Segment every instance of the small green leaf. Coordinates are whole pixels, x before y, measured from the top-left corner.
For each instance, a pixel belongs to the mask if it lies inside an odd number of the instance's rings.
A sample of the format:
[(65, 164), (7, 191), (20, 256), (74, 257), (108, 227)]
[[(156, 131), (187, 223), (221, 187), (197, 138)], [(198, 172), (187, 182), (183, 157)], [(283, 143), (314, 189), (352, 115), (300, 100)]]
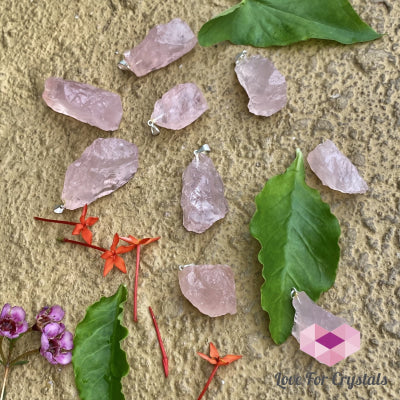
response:
[(121, 325), (123, 306), (127, 298), (127, 288), (121, 284), (118, 290), (112, 297), (103, 297), (99, 301), (88, 307), (85, 318), (77, 325), (74, 341), (73, 364), (76, 384), (81, 400), (124, 400), (125, 398), (122, 392), (121, 378), (127, 374), (129, 370), (125, 352), (120, 348), (120, 341), (128, 335), (128, 330)]
[(270, 319), (269, 329), (273, 340), (278, 344), (283, 343), (291, 333), (294, 319), (294, 310), (292, 306), (290, 292), (293, 287), (300, 291), (305, 291), (312, 300), (316, 301), (321, 293), (329, 289), (334, 284), (340, 253), (338, 242), (340, 231), (340, 226), (335, 216), (331, 214), (329, 206), (321, 200), (319, 192), (306, 185), (302, 152), (297, 149), (297, 156), (295, 160), (285, 173), (271, 178), (255, 199), (257, 208), (250, 224), (250, 233), (262, 244), (258, 259), (263, 265), (263, 276), (265, 281), (261, 288), (261, 304), (263, 309), (268, 312)]
[(23, 365), (29, 363), (29, 361), (27, 360), (20, 360), (22, 361), (18, 361), (10, 365), (12, 366)]
[(373, 40), (381, 36), (363, 22), (347, 0), (242, 0), (242, 2), (227, 10), (204, 24), (200, 30), (198, 36), (199, 43), (203, 46), (209, 46), (225, 40), (230, 40), (233, 44), (250, 45), (257, 47), (282, 46), (312, 38), (333, 40), (344, 44), (348, 44)]

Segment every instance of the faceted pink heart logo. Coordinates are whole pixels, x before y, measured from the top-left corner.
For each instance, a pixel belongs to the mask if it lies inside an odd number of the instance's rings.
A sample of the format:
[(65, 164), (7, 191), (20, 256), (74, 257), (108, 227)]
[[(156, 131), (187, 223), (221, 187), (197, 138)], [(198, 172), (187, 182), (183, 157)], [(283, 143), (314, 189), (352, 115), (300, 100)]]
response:
[(331, 366), (346, 358), (360, 349), (360, 332), (348, 325), (344, 324), (331, 331), (325, 329), (316, 324), (314, 324), (300, 332), (300, 350), (310, 355), (322, 363)]

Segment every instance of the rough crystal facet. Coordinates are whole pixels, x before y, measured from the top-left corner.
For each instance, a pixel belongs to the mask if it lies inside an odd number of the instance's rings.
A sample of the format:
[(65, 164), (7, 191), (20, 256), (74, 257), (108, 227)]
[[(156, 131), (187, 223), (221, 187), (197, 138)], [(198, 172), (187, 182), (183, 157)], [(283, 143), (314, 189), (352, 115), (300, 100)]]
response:
[(199, 311), (211, 317), (215, 317), (227, 314), (228, 313), (233, 314), (237, 313), (234, 274), (230, 266), (226, 265), (192, 265), (184, 267), (178, 274), (180, 287), (183, 294)]
[(86, 204), (89, 204), (98, 198), (102, 197), (111, 193), (126, 183), (133, 177), (137, 170), (138, 166), (138, 151), (137, 146), (122, 139), (112, 138), (98, 138), (90, 146), (86, 148), (81, 157), (70, 165), (66, 172), (63, 191), (62, 198), (65, 203), (65, 208), (72, 210), (82, 207)]
[(348, 325), (346, 321), (324, 310), (318, 306), (307, 296), (305, 292), (299, 292), (293, 299), (292, 303), (296, 311), (292, 335), (297, 339), (300, 344), (300, 349), (326, 365), (331, 366), (342, 360), (360, 349), (360, 332)]
[(285, 77), (278, 71), (270, 60), (259, 55), (247, 57), (238, 60), (235, 69), (238, 79), (240, 83), (246, 91), (249, 97), (248, 107), (250, 112), (256, 115), (265, 116), (269, 116), (281, 110), (287, 104), (287, 87)]
[(163, 25), (157, 25), (149, 31), (149, 33), (141, 43), (132, 49), (124, 53), (125, 61), (129, 69), (139, 77), (145, 75), (154, 70), (160, 69), (178, 59), (193, 49), (197, 42), (197, 38), (187, 24), (178, 18), (172, 20), (168, 23)]
[(325, 142), (319, 145), (312, 151), (308, 155), (307, 160), (312, 170), (324, 184), (332, 189), (351, 194), (358, 193), (364, 193), (368, 190), (368, 186), (359, 174), (356, 168), (347, 157), (341, 153), (332, 141), (326, 140)]
[(45, 88), (42, 96), (47, 105), (55, 111), (72, 117), (78, 120), (99, 128), (106, 131), (113, 131), (118, 129), (123, 114), (121, 98), (118, 94), (95, 87), (88, 84), (64, 80), (60, 78), (50, 77), (45, 82)]
[(217, 221), (225, 216), (228, 210), (227, 202), (224, 196), (224, 188), (222, 180), (210, 158), (201, 153), (196, 156), (183, 173), (183, 187), (182, 191), (181, 204), (183, 211), (183, 224), (186, 229), (197, 233), (201, 233), (205, 231)]
[(193, 122), (203, 114), (208, 109), (208, 105), (204, 96), (199, 88), (193, 83), (186, 83), (184, 84), (180, 84), (174, 87), (167, 92), (155, 103), (154, 110), (151, 116), (151, 120), (157, 125), (169, 129), (179, 130), (187, 126)]

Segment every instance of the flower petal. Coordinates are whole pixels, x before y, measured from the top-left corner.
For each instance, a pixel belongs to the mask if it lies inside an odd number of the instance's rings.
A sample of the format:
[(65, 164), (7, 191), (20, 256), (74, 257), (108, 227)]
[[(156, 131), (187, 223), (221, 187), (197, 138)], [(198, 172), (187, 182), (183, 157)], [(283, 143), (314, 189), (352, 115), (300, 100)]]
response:
[(65, 350), (72, 350), (73, 348), (73, 337), (72, 333), (68, 331), (64, 331), (64, 332), (59, 341), (60, 347)]
[(98, 217), (89, 217), (85, 222), (86, 226), (91, 226), (95, 224), (99, 219)]
[(7, 303), (3, 306), (1, 313), (0, 318), (4, 318), (8, 314), (11, 309), (11, 305)]
[(202, 353), (198, 352), (197, 353), (200, 357), (204, 359), (210, 363), (215, 365), (216, 363), (217, 365), (217, 361), (215, 359), (211, 358), (208, 356)]
[(26, 313), (22, 307), (14, 306), (16, 307), (12, 307), (9, 314), (10, 314), (11, 318), (16, 322), (21, 322), (25, 320)]
[(71, 352), (62, 352), (60, 353), (54, 357), (54, 359), (58, 364), (65, 365), (70, 363), (72, 359), (72, 355)]
[(130, 237), (120, 237), (120, 239), (128, 243), (137, 245), (138, 243), (139, 245), (139, 240), (131, 235), (128, 236)]
[(83, 230), (82, 231), (82, 237), (86, 243), (91, 244), (92, 242), (92, 236), (93, 236), (91, 231), (85, 226)]
[(111, 251), (115, 251), (117, 245), (119, 241), (119, 235), (116, 233), (114, 236), (112, 245), (111, 245), (110, 249)]
[(226, 365), (231, 363), (243, 357), (240, 355), (226, 355), (220, 359), (221, 365)]
[(219, 354), (217, 349), (216, 348), (213, 343), (210, 342), (210, 356), (213, 358), (219, 358)]
[(133, 246), (120, 246), (115, 250), (116, 254), (123, 254), (131, 251), (137, 247), (136, 245), (131, 245)]
[(84, 227), (84, 225), (80, 223), (76, 224), (73, 230), (72, 235), (79, 235)]
[(128, 273), (127, 272), (126, 268), (125, 263), (122, 257), (116, 256), (114, 260), (114, 263), (116, 267), (124, 273)]
[(81, 223), (84, 224), (85, 219), (87, 212), (87, 205), (86, 203), (82, 210), (82, 213), (80, 219)]
[(65, 325), (61, 323), (53, 322), (54, 323), (50, 323), (45, 326), (42, 331), (42, 335), (45, 335), (50, 339), (54, 338), (60, 334), (65, 330)]
[(110, 257), (111, 258), (107, 258), (105, 263), (103, 273), (103, 277), (104, 277), (112, 270), (114, 263), (113, 264), (113, 259)]
[(101, 257), (103, 259), (108, 259), (113, 256), (113, 252), (109, 250), (108, 250), (102, 254)]
[(48, 315), (50, 319), (54, 322), (58, 322), (62, 320), (65, 314), (65, 313), (61, 306), (57, 305), (55, 305), (51, 307), (49, 312)]
[(161, 237), (157, 237), (153, 238), (145, 238), (140, 240), (140, 245), (146, 245), (159, 240), (160, 238)]

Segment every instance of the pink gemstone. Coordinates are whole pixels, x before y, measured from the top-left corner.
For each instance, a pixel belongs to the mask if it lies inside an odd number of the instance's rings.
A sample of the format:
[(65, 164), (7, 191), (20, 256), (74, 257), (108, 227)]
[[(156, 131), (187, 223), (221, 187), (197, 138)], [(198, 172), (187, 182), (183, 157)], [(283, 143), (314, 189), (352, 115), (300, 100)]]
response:
[(155, 103), (154, 110), (151, 116), (151, 120), (157, 125), (169, 129), (179, 130), (189, 125), (197, 119), (208, 109), (208, 105), (200, 89), (193, 83), (186, 83), (175, 86), (166, 93)]
[(182, 191), (181, 204), (183, 211), (183, 224), (186, 229), (197, 233), (202, 233), (210, 227), (217, 221), (225, 216), (228, 210), (227, 202), (224, 196), (224, 188), (222, 180), (215, 168), (210, 158), (200, 152), (193, 160), (186, 169), (183, 174), (183, 187)]
[(78, 120), (99, 128), (106, 131), (113, 131), (118, 129), (123, 114), (121, 99), (119, 95), (87, 84), (71, 81), (67, 81), (60, 78), (56, 78), (50, 77), (45, 82), (45, 88), (42, 96), (47, 105), (55, 111), (72, 117)]
[(215, 317), (227, 314), (228, 313), (233, 314), (237, 313), (234, 274), (230, 266), (226, 265), (191, 265), (184, 268), (178, 274), (180, 287), (183, 294), (199, 311), (211, 317)]
[(187, 24), (177, 17), (168, 23), (163, 25), (157, 25), (149, 31), (149, 33), (141, 43), (132, 49), (124, 53), (125, 60), (127, 67), (139, 77), (145, 75), (154, 70), (160, 69), (178, 59), (193, 49), (197, 42), (197, 38)]
[(356, 351), (360, 349), (360, 332), (349, 326), (345, 320), (334, 315), (324, 310), (311, 301), (311, 299), (303, 292), (299, 292), (293, 299), (293, 305), (296, 311), (295, 317), (295, 321), (292, 332), (293, 336), (300, 342), (300, 350), (310, 355), (322, 363), (331, 366), (344, 359)]
[(312, 170), (324, 184), (332, 189), (351, 194), (358, 193), (364, 193), (369, 189), (366, 183), (360, 176), (356, 168), (347, 157), (342, 154), (331, 140), (327, 140), (322, 144), (318, 145), (315, 149), (308, 154), (307, 160)]
[(70, 165), (66, 172), (62, 197), (65, 204), (65, 208), (72, 210), (82, 207), (86, 204), (89, 204), (98, 198), (108, 195), (126, 183), (133, 177), (137, 170), (138, 166), (138, 151), (137, 146), (122, 139), (112, 138), (98, 138), (90, 146), (86, 148), (81, 157)]
[(237, 61), (235, 69), (238, 79), (240, 83), (246, 91), (249, 97), (248, 107), (250, 112), (256, 115), (265, 116), (269, 116), (281, 110), (287, 104), (287, 87), (285, 77), (276, 69), (271, 61), (259, 55), (249, 57), (245, 57)]

